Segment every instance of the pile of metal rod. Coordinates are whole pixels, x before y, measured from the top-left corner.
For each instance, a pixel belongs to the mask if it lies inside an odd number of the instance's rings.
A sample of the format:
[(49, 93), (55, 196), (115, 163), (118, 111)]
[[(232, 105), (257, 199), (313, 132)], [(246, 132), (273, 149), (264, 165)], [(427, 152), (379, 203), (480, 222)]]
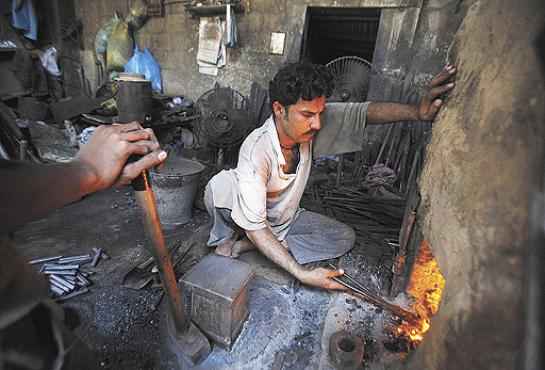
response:
[(382, 243), (386, 239), (398, 239), (403, 218), (406, 200), (402, 199), (390, 199), (373, 197), (356, 187), (342, 186), (338, 188), (333, 188), (319, 187), (315, 186), (312, 191), (312, 195), (313, 201), (321, 206), (329, 216), (347, 224), (354, 228), (357, 237), (357, 241), (361, 243), (373, 242)]
[(53, 298), (58, 301), (63, 301), (89, 292), (89, 286), (93, 284), (89, 277), (95, 273), (94, 271), (87, 271), (82, 268), (85, 264), (96, 268), (100, 260), (110, 258), (101, 248), (93, 248), (93, 253), (83, 255), (71, 256), (55, 256), (35, 259), (28, 262), (32, 265), (40, 265), (39, 272), (47, 276), (49, 281), (49, 289)]
[[(346, 272), (341, 276), (332, 279), (345, 287), (346, 287), (351, 294), (364, 300), (376, 306), (389, 311), (407, 322), (417, 322), (419, 319), (418, 315), (403, 308), (387, 301), (373, 293), (362, 284)], [(330, 264), (331, 268), (337, 269), (337, 267)]]

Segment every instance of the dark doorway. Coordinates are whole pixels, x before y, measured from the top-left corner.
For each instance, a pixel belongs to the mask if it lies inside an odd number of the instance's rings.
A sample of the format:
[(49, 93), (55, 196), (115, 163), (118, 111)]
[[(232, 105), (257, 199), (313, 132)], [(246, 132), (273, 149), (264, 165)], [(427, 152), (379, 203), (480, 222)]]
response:
[(379, 24), (381, 12), (380, 8), (343, 8), (309, 7), (307, 10), (301, 55), (301, 59), (307, 60), (317, 64), (326, 64), (336, 58), (344, 56), (357, 56), (372, 62)]

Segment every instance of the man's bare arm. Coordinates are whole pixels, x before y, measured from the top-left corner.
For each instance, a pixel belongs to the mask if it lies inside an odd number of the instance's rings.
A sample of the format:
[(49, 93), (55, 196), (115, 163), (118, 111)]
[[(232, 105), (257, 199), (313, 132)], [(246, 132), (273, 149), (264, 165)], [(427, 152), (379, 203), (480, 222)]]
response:
[(323, 268), (318, 268), (310, 270), (305, 268), (299, 264), (295, 260), (284, 246), (280, 243), (276, 237), (268, 227), (253, 231), (246, 231), (246, 235), (259, 251), (276, 264), (281, 267), (303, 283), (306, 284), (326, 289), (345, 290), (343, 286), (331, 279), (333, 277), (339, 276), (345, 273), (341, 270), (331, 270)]
[(416, 105), (411, 105), (398, 103), (382, 102), (371, 102), (368, 107), (367, 114), (367, 124), (376, 124), (389, 123), (403, 121), (418, 121), (418, 109)]
[(430, 121), (434, 119), (443, 103), (440, 97), (454, 88), (454, 82), (451, 81), (456, 72), (456, 68), (451, 65), (447, 65), (431, 82), (428, 92), (421, 100), (418, 105), (413, 105), (385, 102), (370, 102), (367, 113), (367, 124), (378, 124), (405, 121)]
[[(87, 194), (104, 189), (114, 184), (125, 184), (140, 174), (142, 170), (158, 164), (166, 158), (166, 153), (159, 151), (159, 146), (152, 132), (142, 129), (137, 123), (99, 128), (93, 135), (90, 142), (83, 147), (74, 161), (65, 164), (43, 165), (25, 162), (0, 160), (0, 178), (2, 182), (0, 188), (0, 233), (9, 232), (29, 221), (42, 217), (50, 211), (75, 201)], [(127, 158), (133, 154), (145, 155), (136, 162), (126, 164)]]

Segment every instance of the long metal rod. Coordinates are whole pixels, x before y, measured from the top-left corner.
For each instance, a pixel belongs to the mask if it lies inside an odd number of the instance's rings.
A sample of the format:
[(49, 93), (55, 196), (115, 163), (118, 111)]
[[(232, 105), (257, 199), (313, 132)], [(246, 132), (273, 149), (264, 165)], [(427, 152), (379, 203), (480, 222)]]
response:
[(390, 303), (370, 292), (360, 283), (352, 277), (346, 273), (339, 277), (334, 277), (333, 280), (349, 289), (351, 293), (374, 305), (387, 310), (393, 313), (408, 322), (416, 322), (420, 318), (415, 313), (408, 311), (399, 306)]
[(181, 295), (179, 291), (172, 263), (169, 252), (164, 240), (154, 194), (149, 183), (148, 175), (144, 172), (141, 176), (143, 179), (144, 190), (135, 190), (136, 200), (142, 213), (146, 233), (152, 246), (151, 252), (154, 257), (159, 270), (159, 275), (163, 285), (176, 330), (178, 334), (184, 333), (189, 328), (189, 321), (186, 320), (184, 307)]

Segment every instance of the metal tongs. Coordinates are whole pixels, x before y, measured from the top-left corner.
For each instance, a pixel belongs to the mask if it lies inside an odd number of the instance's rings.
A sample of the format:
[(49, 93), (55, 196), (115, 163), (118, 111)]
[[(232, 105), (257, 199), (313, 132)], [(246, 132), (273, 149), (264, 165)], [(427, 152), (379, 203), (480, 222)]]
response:
[[(333, 280), (347, 288), (351, 294), (381, 308), (386, 309), (407, 322), (416, 322), (420, 320), (420, 317), (416, 314), (389, 302), (371, 292), (357, 280), (347, 273), (346, 272), (341, 276), (332, 278)], [(332, 268), (337, 269), (337, 267), (331, 264), (328, 265)]]

